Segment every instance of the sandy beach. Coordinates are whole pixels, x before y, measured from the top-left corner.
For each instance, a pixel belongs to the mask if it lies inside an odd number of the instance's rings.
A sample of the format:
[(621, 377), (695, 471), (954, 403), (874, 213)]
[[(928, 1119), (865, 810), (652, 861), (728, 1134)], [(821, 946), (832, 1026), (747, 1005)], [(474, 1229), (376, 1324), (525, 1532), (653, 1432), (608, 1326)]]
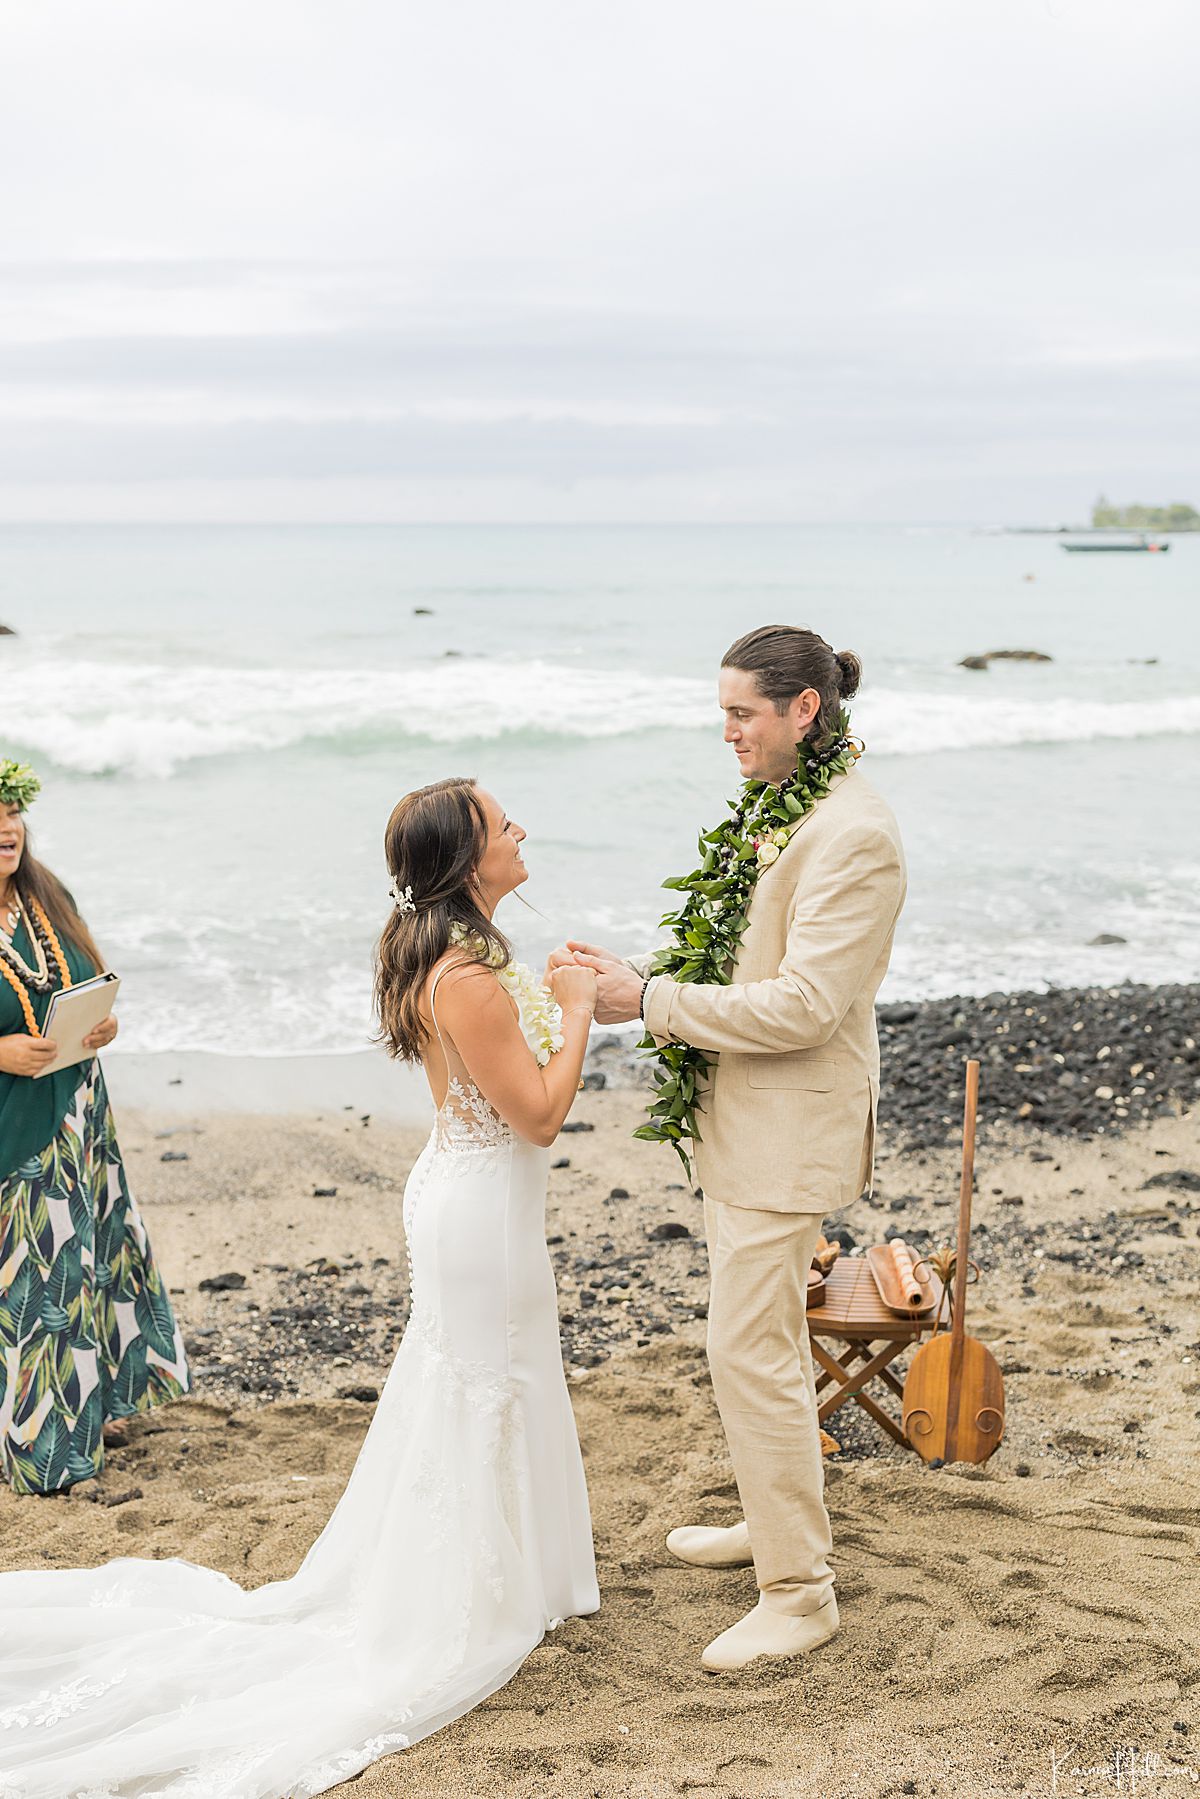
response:
[[(1005, 1442), (986, 1466), (928, 1469), (850, 1405), (829, 1422), (842, 1450), (826, 1464), (843, 1630), (811, 1662), (763, 1664), (737, 1679), (703, 1675), (698, 1650), (754, 1600), (752, 1572), (702, 1573), (673, 1562), (662, 1542), (674, 1522), (731, 1522), (739, 1510), (703, 1358), (707, 1272), (699, 1202), (671, 1154), (631, 1140), (641, 1095), (614, 1085), (584, 1094), (553, 1155), (548, 1230), (560, 1288), (563, 1343), (592, 1495), (603, 1611), (552, 1633), (508, 1687), (456, 1725), (337, 1790), (364, 1799), (393, 1794), (648, 1799), (675, 1794), (820, 1796), (1095, 1794), (1117, 1791), (1113, 1757), (1134, 1750), (1200, 1775), (1194, 1480), (1200, 1400), (1200, 1154), (1187, 1096), (1096, 1134), (986, 1110), (980, 1145), (970, 1325), (1001, 1361), (1008, 1399)], [(186, 1083), (169, 1108), (121, 1110), (122, 1144), (191, 1353), (196, 1395), (134, 1424), (130, 1446), (110, 1453), (102, 1479), (59, 1500), (29, 1501), (0, 1488), (0, 1554), (4, 1566), (92, 1564), (116, 1555), (190, 1556), (252, 1585), (291, 1573), (335, 1505), (408, 1310), (400, 1193), (425, 1131), (343, 1107), (297, 1115), (186, 1111)], [(873, 1195), (838, 1219), (859, 1247), (896, 1228), (922, 1247), (949, 1235), (958, 1186), (954, 1141), (933, 1143), (894, 1083)], [(1194, 1066), (1185, 1047), (1175, 1086), (1187, 1093)]]

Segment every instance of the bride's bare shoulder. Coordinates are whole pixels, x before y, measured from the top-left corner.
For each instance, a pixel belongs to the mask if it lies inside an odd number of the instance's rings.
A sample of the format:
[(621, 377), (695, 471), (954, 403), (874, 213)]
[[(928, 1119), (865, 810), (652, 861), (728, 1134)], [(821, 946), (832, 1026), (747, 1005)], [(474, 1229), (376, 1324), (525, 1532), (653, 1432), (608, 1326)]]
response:
[(449, 1024), (491, 1023), (501, 1018), (511, 1018), (514, 1014), (513, 1004), (498, 978), (495, 970), (472, 958), (457, 957), (438, 964), (431, 973), (426, 990), (426, 1004), (431, 1005), (435, 996), (439, 1015)]

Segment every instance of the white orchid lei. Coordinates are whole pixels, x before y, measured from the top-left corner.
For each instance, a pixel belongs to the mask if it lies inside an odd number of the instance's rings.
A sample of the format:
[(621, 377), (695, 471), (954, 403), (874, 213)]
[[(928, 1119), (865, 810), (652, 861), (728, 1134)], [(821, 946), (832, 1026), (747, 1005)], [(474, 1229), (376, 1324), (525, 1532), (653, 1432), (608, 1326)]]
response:
[(450, 943), (467, 950), (494, 970), (500, 983), (513, 999), (516, 1005), (523, 1034), (540, 1067), (545, 1067), (564, 1042), (561, 1029), (562, 1013), (553, 996), (526, 964), (505, 961), (499, 948), (489, 946), (483, 937), (456, 921), (450, 925)]

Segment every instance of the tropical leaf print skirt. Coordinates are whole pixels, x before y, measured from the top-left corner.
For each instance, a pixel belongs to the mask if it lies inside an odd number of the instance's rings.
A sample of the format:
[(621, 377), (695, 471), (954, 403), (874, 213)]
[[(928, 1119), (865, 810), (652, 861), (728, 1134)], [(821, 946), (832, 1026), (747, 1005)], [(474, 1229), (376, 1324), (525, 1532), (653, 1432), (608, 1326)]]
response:
[(98, 1059), (86, 1067), (54, 1141), (0, 1184), (0, 1468), (15, 1492), (47, 1494), (94, 1476), (103, 1468), (103, 1422), (136, 1414), (188, 1391), (188, 1372), (182, 1340), (123, 1167)]

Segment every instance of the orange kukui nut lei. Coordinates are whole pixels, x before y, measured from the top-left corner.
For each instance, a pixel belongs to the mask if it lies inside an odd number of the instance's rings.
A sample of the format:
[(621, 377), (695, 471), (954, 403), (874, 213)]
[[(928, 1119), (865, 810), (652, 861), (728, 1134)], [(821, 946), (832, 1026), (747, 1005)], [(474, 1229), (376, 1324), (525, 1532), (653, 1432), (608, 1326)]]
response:
[[(32, 907), (43, 930), (60, 973), (63, 990), (70, 989), (72, 982), (69, 967), (53, 925), (41, 906), (34, 900)], [(22, 1008), (28, 1033), (36, 1038), (42, 1036), (26, 986), (4, 960), (0, 957), (0, 972), (16, 992)]]

